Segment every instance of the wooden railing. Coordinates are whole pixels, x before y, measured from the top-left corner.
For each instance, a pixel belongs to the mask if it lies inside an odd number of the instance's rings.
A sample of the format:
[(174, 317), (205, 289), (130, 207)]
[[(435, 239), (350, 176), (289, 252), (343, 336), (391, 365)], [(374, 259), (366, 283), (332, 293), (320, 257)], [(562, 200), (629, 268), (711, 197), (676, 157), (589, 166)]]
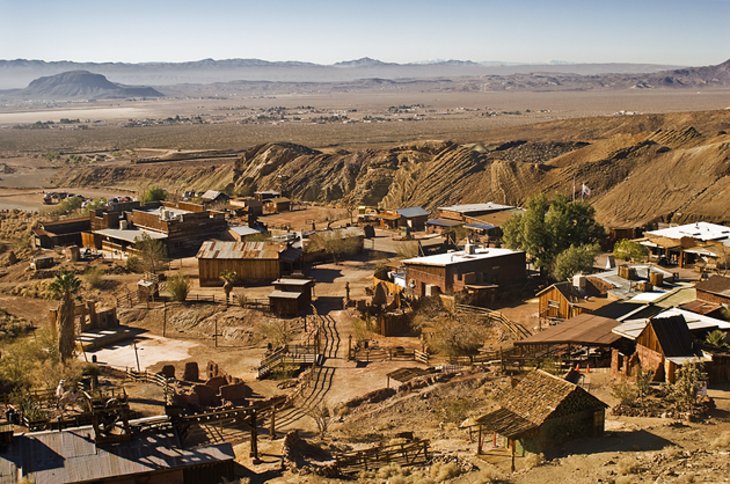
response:
[(487, 317), (491, 321), (499, 324), (513, 335), (517, 339), (523, 339), (531, 336), (531, 332), (520, 323), (511, 320), (504, 316), (501, 312), (479, 307), (462, 304), (456, 304), (455, 309), (462, 312), (479, 316)]
[(427, 353), (416, 349), (408, 350), (397, 347), (374, 347), (370, 348), (356, 348), (351, 351), (350, 359), (362, 362), (387, 361), (397, 360), (408, 361), (417, 361), (426, 365), (429, 365), (430, 355)]
[(414, 440), (414, 441), (384, 446), (380, 446), (364, 450), (340, 454), (335, 456), (337, 469), (343, 475), (353, 475), (365, 471), (378, 469), (393, 463), (402, 466), (424, 465), (429, 463), (431, 459), (428, 440)]

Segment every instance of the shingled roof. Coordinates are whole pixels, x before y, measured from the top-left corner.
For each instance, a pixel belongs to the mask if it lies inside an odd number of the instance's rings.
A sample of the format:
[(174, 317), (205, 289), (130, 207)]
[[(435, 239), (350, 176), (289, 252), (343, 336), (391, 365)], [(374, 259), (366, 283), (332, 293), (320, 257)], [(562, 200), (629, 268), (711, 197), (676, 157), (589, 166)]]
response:
[(585, 410), (595, 410), (606, 408), (607, 405), (577, 385), (538, 369), (529, 373), (513, 388), (504, 393), (498, 400), (501, 408), (478, 419), (477, 422), (484, 427), (507, 437), (514, 438), (539, 427), (551, 418), (568, 415)]

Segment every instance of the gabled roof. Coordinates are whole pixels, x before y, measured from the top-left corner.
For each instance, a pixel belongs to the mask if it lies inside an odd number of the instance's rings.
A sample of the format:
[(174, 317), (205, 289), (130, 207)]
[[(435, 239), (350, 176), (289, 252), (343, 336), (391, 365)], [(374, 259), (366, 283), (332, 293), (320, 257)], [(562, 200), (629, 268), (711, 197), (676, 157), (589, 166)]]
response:
[(566, 416), (587, 410), (605, 409), (607, 405), (577, 385), (538, 369), (529, 373), (513, 388), (504, 393), (498, 400), (501, 408), (482, 417), (477, 420), (479, 424), (508, 437), (516, 437), (543, 424), (553, 416)]
[(665, 317), (657, 317), (650, 319), (644, 331), (647, 331), (650, 327), (654, 332), (665, 357), (671, 357), (692, 356), (698, 354), (694, 347), (691, 333), (683, 316), (680, 315)]
[(701, 291), (723, 297), (730, 298), (730, 278), (717, 275), (714, 275), (707, 280), (699, 282), (695, 285), (695, 289)]
[(395, 211), (402, 217), (407, 218), (421, 217), (430, 215), (430, 213), (418, 205), (417, 207), (400, 208)]

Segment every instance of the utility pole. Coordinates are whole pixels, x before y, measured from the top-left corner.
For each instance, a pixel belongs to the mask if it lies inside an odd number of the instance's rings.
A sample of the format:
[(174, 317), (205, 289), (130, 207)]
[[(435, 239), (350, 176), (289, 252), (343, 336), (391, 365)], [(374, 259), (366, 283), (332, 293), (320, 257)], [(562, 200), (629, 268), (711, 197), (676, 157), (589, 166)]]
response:
[(138, 372), (141, 372), (141, 370), (138, 353), (138, 349), (136, 343), (136, 339), (134, 339), (133, 342), (133, 347), (135, 355), (136, 363)]

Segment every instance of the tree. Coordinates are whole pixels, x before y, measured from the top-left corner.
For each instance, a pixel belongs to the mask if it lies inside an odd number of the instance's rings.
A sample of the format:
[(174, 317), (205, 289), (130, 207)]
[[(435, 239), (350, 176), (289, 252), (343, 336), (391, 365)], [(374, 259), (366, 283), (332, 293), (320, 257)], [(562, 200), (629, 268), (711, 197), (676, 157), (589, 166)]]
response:
[(161, 270), (167, 260), (167, 252), (165, 244), (161, 240), (152, 238), (149, 234), (145, 232), (135, 240), (135, 246), (139, 252), (142, 268), (144, 271), (156, 274), (158, 270)]
[(145, 204), (152, 202), (165, 200), (167, 198), (168, 194), (166, 190), (158, 186), (150, 186), (142, 190), (140, 194), (140, 203)]
[(647, 251), (642, 245), (637, 242), (623, 238), (614, 245), (613, 254), (616, 258), (628, 261), (637, 262), (643, 261), (645, 259)]
[(320, 434), (320, 438), (324, 438), (330, 426), (333, 417), (332, 413), (328, 407), (323, 403), (319, 405), (312, 408), (307, 412), (310, 417), (315, 423), (318, 429)]
[(564, 280), (568, 279), (574, 275), (580, 273), (590, 272), (592, 270), (595, 258), (599, 251), (598, 245), (594, 244), (592, 245), (572, 246), (558, 254), (553, 265), (552, 274), (556, 280)]
[(50, 285), (49, 289), (54, 298), (61, 300), (58, 315), (58, 338), (59, 354), (62, 361), (64, 361), (73, 355), (75, 331), (74, 324), (74, 300), (76, 299), (81, 288), (81, 281), (71, 272), (63, 272), (56, 276)]
[(535, 264), (543, 273), (551, 271), (558, 255), (570, 247), (597, 244), (605, 237), (604, 229), (595, 220), (595, 210), (585, 201), (571, 202), (567, 196), (559, 195), (550, 201), (543, 193), (529, 199), (524, 213), (516, 215), (505, 224), (503, 240), (506, 247), (523, 250), (533, 258)]
[(350, 236), (337, 230), (313, 234), (310, 238), (310, 250), (315, 251), (323, 251), (332, 257), (336, 265), (340, 257), (344, 255), (349, 255), (356, 254), (361, 248), (361, 242), (358, 236)]
[(226, 297), (226, 304), (228, 307), (229, 303), (230, 295), (232, 291), (234, 283), (237, 278), (236, 272), (228, 271), (224, 271), (226, 272), (221, 273), (219, 277), (223, 282), (223, 287)]

